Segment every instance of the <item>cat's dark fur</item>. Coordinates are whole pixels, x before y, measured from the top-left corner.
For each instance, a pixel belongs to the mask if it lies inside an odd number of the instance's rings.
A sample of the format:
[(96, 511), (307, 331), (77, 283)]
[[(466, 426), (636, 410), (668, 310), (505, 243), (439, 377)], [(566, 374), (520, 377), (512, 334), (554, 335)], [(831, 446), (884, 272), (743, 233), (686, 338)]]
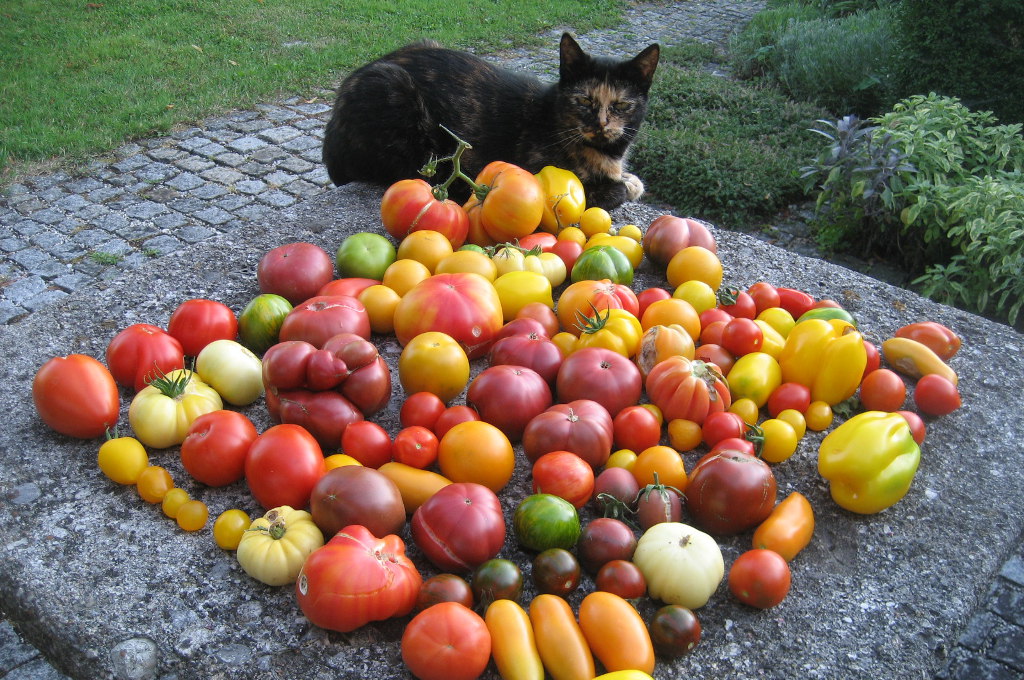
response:
[[(463, 169), (471, 178), (490, 161), (503, 160), (536, 172), (548, 164), (574, 171), (584, 184), (588, 204), (610, 209), (642, 195), (643, 183), (623, 168), (627, 153), (646, 114), (648, 93), (659, 58), (659, 45), (651, 45), (630, 61), (588, 56), (567, 32), (560, 41), (560, 81), (548, 85), (531, 76), (499, 68), (473, 55), (426, 42), (406, 46), (356, 70), (341, 84), (324, 139), (323, 159), (332, 181), (338, 185), (357, 180), (385, 184), (415, 176), (429, 159), (451, 155), (457, 143), (439, 126), (443, 125), (473, 146), (462, 157)], [(447, 166), (438, 173), (447, 177)]]

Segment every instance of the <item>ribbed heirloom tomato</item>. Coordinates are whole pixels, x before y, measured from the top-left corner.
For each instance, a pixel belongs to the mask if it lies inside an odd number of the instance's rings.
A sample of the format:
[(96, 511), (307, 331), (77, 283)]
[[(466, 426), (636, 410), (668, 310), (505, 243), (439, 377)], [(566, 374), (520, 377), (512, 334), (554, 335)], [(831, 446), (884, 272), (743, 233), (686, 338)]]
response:
[(424, 332), (435, 331), (446, 333), (462, 345), (471, 360), (486, 354), (495, 335), (503, 324), (501, 301), (491, 282), (478, 274), (468, 273), (437, 274), (417, 284), (404, 296), (395, 311), (395, 333), (400, 343), (405, 345), (416, 336)]

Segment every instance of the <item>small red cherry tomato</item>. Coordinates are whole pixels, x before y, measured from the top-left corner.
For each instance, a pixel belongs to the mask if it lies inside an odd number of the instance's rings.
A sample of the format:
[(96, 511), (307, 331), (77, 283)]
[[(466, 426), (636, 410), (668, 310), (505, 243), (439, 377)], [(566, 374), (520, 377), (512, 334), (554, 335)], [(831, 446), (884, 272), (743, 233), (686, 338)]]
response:
[(771, 608), (781, 603), (788, 593), (791, 583), (791, 574), (788, 564), (782, 556), (773, 551), (765, 549), (752, 549), (740, 555), (729, 570), (728, 581), (730, 590), (735, 597), (745, 604), (762, 609)]
[(402, 429), (396, 435), (392, 443), (392, 460), (420, 469), (426, 469), (436, 462), (438, 455), (439, 440), (431, 429), (419, 425), (414, 425)]

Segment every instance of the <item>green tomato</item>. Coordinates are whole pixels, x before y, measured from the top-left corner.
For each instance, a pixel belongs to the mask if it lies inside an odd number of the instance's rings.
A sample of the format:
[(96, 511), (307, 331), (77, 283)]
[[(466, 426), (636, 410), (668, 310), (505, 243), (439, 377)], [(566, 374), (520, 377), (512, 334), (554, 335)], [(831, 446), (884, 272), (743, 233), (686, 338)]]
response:
[(397, 252), (394, 246), (387, 238), (380, 234), (369, 232), (361, 232), (350, 235), (343, 241), (336, 254), (336, 264), (341, 278), (354, 277), (382, 280), (385, 270), (397, 259)]
[(602, 280), (607, 279), (616, 284), (631, 285), (634, 277), (634, 270), (629, 260), (623, 252), (611, 246), (594, 246), (584, 250), (580, 255), (573, 266), (571, 273), (571, 279), (573, 283), (583, 280)]
[(574, 547), (581, 533), (581, 526), (576, 509), (570, 502), (552, 494), (539, 493), (527, 497), (520, 502), (514, 514), (513, 525), (518, 541), (526, 548), (540, 552), (553, 548), (561, 548), (569, 551)]
[(292, 309), (291, 303), (282, 296), (267, 293), (260, 295), (249, 302), (239, 317), (239, 338), (244, 345), (257, 354), (261, 354), (278, 342), (278, 334), (284, 319)]

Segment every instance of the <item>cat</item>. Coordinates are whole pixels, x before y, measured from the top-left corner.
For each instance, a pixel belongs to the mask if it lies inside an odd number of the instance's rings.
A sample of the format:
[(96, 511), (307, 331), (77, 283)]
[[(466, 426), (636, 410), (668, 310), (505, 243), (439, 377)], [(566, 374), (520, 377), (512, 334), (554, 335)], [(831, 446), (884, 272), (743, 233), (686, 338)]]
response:
[[(625, 170), (626, 155), (647, 112), (649, 92), (660, 54), (659, 44), (652, 44), (628, 61), (587, 55), (568, 32), (560, 40), (559, 81), (547, 85), (533, 76), (500, 68), (472, 54), (444, 48), (432, 40), (407, 45), (354, 71), (340, 85), (324, 138), (322, 158), (334, 185), (356, 181), (386, 184), (414, 176), (432, 158), (451, 156), (457, 143), (442, 125), (472, 145), (462, 156), (463, 171), (472, 178), (490, 161), (503, 160), (536, 173), (548, 164), (573, 171), (584, 185), (587, 205), (611, 210), (625, 202), (639, 199), (645, 189), (640, 179)], [(455, 182), (452, 198), (462, 201), (469, 196), (468, 184)], [(447, 178), (447, 168), (441, 166), (437, 176)]]

